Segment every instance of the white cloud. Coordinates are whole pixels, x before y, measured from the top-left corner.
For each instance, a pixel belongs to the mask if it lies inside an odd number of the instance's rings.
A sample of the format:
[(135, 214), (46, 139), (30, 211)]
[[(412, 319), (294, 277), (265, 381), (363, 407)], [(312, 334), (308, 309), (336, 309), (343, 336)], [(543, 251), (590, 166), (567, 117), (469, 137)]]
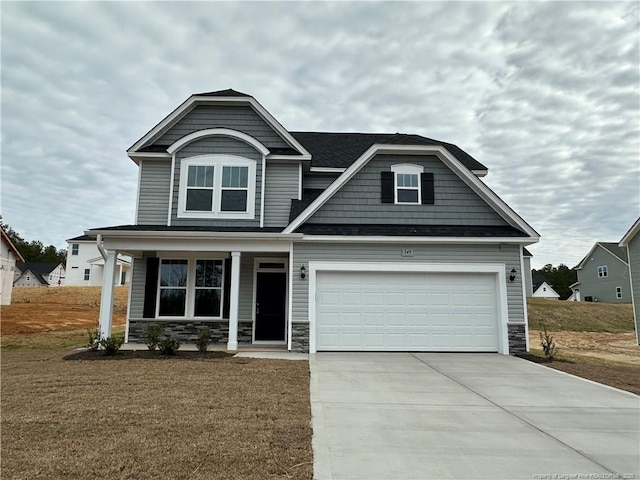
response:
[(563, 262), (573, 266), (595, 241), (617, 241), (640, 213), (639, 114), (639, 16), (637, 3), (554, 2), (278, 3), (135, 2), (37, 3), (2, 3), (2, 216), (24, 236), (64, 246), (64, 239), (81, 233), (85, 228), (133, 222), (137, 173), (124, 151), (192, 93), (231, 88), (252, 94), (289, 130), (412, 132), (458, 144), (491, 169), (485, 181), (544, 236), (541, 244), (532, 247), (535, 265)]

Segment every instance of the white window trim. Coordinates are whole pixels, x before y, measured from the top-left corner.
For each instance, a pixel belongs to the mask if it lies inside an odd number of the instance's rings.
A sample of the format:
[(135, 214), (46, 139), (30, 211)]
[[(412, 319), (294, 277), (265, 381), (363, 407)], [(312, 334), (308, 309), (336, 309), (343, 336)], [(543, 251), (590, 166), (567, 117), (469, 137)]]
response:
[(71, 254), (72, 256), (76, 256), (79, 255), (79, 244), (77, 243), (72, 243), (71, 246)]
[(616, 297), (617, 299), (621, 299), (623, 295), (622, 292), (622, 287), (618, 286), (616, 288)]
[[(421, 175), (425, 169), (422, 166), (413, 164), (397, 164), (391, 166), (391, 171), (394, 172), (394, 204), (405, 205), (422, 205), (421, 179)], [(398, 194), (397, 175), (400, 174), (418, 175), (417, 190), (418, 194), (417, 198), (417, 202), (398, 202)], [(413, 190), (413, 188), (402, 187), (405, 189), (409, 189)]]
[[(177, 214), (178, 218), (232, 219), (255, 219), (256, 169), (256, 161), (240, 156), (216, 154), (189, 157), (182, 159), (180, 163), (179, 197)], [(213, 195), (213, 212), (190, 211), (186, 211), (186, 202), (188, 171), (189, 166), (214, 166)], [(247, 212), (224, 212), (220, 210), (222, 191), (222, 171), (224, 166), (233, 166), (248, 167)]]
[(602, 265), (604, 266), (598, 266), (597, 269), (598, 278), (607, 278), (608, 276), (608, 266), (606, 265)]
[[(199, 321), (214, 320), (220, 320), (223, 318), (224, 306), (224, 293), (225, 277), (228, 273), (224, 267), (224, 260), (226, 257), (218, 255), (204, 255), (186, 256), (182, 255), (174, 256), (160, 257), (158, 265), (158, 277), (156, 291), (155, 318), (163, 320), (180, 320), (191, 319)], [(220, 316), (194, 316), (196, 286), (195, 285), (195, 278), (196, 264), (197, 260), (218, 260), (222, 261), (223, 271), (221, 283), (220, 312)], [(160, 288), (161, 276), (160, 271), (163, 260), (187, 260), (187, 277), (185, 307), (185, 314), (182, 316), (160, 316), (159, 311), (161, 286)], [(173, 287), (164, 287), (168, 289)], [(179, 289), (184, 287), (175, 287)]]

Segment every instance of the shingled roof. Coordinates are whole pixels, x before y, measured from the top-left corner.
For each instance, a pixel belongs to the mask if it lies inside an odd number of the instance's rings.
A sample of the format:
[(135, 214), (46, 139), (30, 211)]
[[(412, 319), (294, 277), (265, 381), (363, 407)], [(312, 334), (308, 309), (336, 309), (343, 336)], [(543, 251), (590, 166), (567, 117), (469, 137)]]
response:
[(467, 168), (474, 171), (485, 171), (486, 167), (454, 144), (449, 143), (413, 134), (360, 133), (300, 132), (291, 131), (291, 135), (303, 145), (312, 154), (312, 167), (347, 168), (365, 152), (372, 144), (443, 146)]

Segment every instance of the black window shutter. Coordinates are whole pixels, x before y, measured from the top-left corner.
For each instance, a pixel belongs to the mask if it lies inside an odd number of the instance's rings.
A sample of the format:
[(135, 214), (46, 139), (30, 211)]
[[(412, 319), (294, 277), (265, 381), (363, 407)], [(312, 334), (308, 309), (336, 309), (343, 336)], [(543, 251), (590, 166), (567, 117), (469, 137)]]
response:
[(147, 259), (144, 302), (143, 311), (143, 318), (155, 318), (156, 307), (157, 285), (159, 270), (159, 259), (155, 257), (151, 257)]
[(421, 173), (421, 184), (422, 204), (435, 204), (434, 189), (434, 173)]
[(381, 171), (381, 203), (394, 203), (394, 172), (388, 171)]
[(231, 279), (231, 258), (226, 258), (224, 261), (224, 274), (223, 297), (223, 318), (228, 320), (230, 309), (230, 301)]

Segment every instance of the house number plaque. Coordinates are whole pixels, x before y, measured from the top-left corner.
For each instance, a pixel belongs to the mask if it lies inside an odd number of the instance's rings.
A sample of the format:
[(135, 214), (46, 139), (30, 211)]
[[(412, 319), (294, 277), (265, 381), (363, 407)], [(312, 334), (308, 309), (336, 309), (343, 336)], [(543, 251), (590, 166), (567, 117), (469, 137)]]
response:
[(406, 257), (413, 257), (414, 255), (413, 249), (410, 249), (406, 248), (402, 250), (401, 255), (401, 256)]

